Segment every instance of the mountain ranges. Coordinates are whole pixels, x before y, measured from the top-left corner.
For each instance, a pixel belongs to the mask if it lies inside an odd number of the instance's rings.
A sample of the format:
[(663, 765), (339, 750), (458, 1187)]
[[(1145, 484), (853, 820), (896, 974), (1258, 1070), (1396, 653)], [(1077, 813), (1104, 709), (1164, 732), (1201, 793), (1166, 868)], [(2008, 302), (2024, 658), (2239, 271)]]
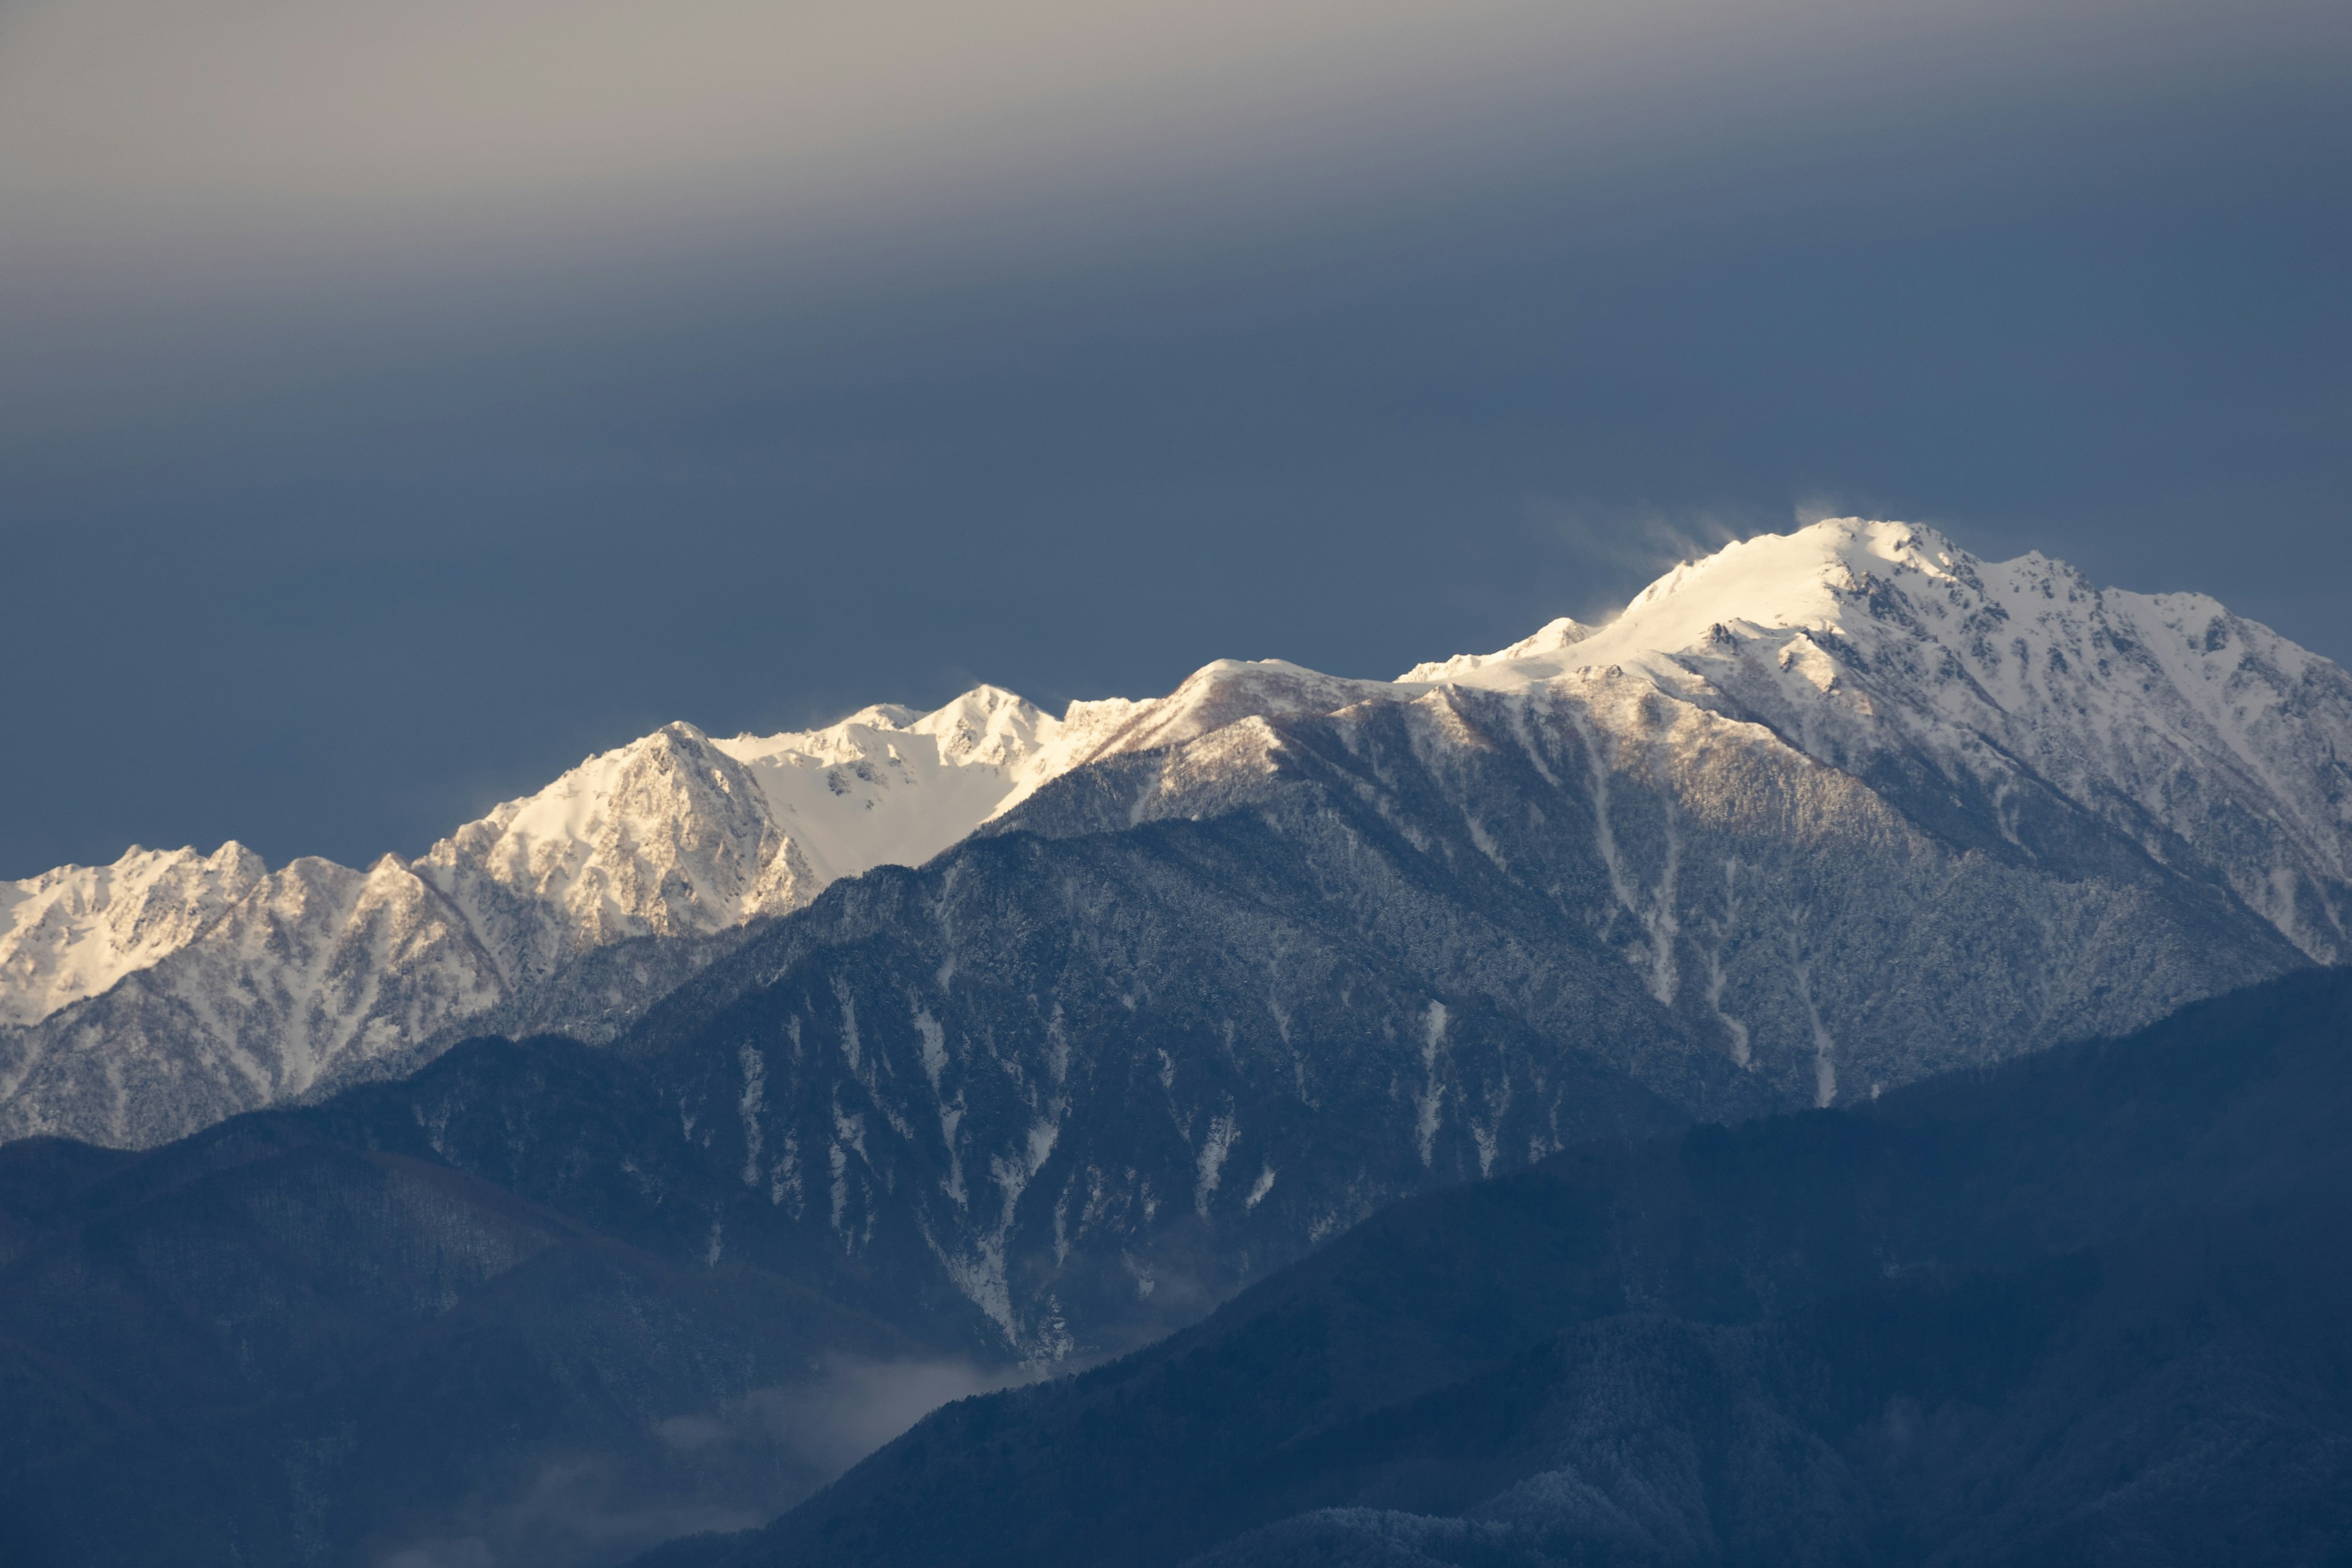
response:
[[(119, 1147), (151, 1147), (236, 1113), (409, 1070), (467, 1034), (555, 1029), (603, 1043), (759, 924), (793, 915), (845, 876), (929, 862), (978, 831), (1101, 832), (1217, 809), (1260, 810), (1270, 770), (1351, 794), (1417, 856), (1482, 858), (1585, 950), (1633, 971), (1664, 1008), (1697, 1016), (1687, 1074), (1705, 1080), (1727, 1057), (1775, 1104), (1850, 1098), (1952, 1060), (2126, 1026), (2261, 971), (2344, 958), (2352, 871), (2352, 677), (2201, 595), (2105, 592), (2042, 556), (1987, 563), (1926, 528), (1846, 520), (1738, 543), (1661, 578), (1602, 628), (1559, 620), (1506, 650), (1420, 666), (1396, 681), (1342, 680), (1277, 661), (1212, 663), (1164, 699), (1074, 703), (1059, 719), (985, 686), (928, 715), (882, 705), (809, 733), (719, 740), (681, 723), (597, 757), (405, 861), (388, 855), (363, 870), (303, 858), (272, 871), (247, 849), (131, 851), (112, 867), (68, 867), (0, 888), (0, 1137), (49, 1132)], [(1834, 881), (1924, 888), (1947, 876), (1970, 886), (1904, 942), (1912, 961), (1967, 969), (2025, 922), (2054, 962), (2019, 974), (1981, 1026), (1953, 1020), (1920, 1061), (1884, 1052), (1916, 973), (1813, 982), (1857, 896)], [(1394, 709), (1414, 752), (1395, 786), (1339, 750)], [(1788, 879), (1800, 843), (1816, 862), (1833, 847), (1843, 866)], [(2181, 971), (2171, 960), (2181, 941), (2213, 961)]]
[[(1076, 704), (1059, 720), (986, 687), (930, 715), (877, 708), (808, 734), (718, 741), (681, 724), (597, 758), (410, 860), (370, 868), (147, 851), (0, 888), (0, 1352), (26, 1418), (0, 1499), (23, 1561), (98, 1561), (184, 1516), (194, 1561), (311, 1563), (476, 1550), (499, 1562), (612, 1562), (667, 1535), (749, 1525), (800, 1500), (856, 1455), (837, 1411), (911, 1401), (1175, 1349), (1413, 1213), (1516, 1234), (1496, 1194), (1781, 1127), (1891, 1128), (1986, 1083), (2032, 1084), (2042, 1062), (2129, 1061), (2127, 1037), (2190, 1003), (2340, 963), (2352, 946), (2352, 676), (2199, 595), (2103, 592), (2042, 557), (1986, 563), (1926, 528), (1849, 520), (1746, 542), (1663, 577), (1605, 627), (1559, 620), (1516, 646), (1363, 682), (1274, 662), (1211, 664), (1162, 700)], [(1810, 1389), (1894, 1387), (1840, 1351), (1864, 1235), (1916, 1296), (1853, 1310), (1949, 1316), (1971, 1289), (2017, 1291), (2061, 1316), (2103, 1299), (2060, 1255), (2137, 1243), (2121, 1224), (1976, 1251), (1862, 1224), (1853, 1205), (1926, 1203), (1916, 1172), (1896, 1198), (1819, 1194), (1829, 1231), (1789, 1230), (1789, 1281), (1751, 1258), (1737, 1311), (1618, 1275), (1349, 1405), (1276, 1410), (1284, 1432), (1332, 1432), (1526, 1355), (1537, 1390), (1619, 1355), (1644, 1441), (1689, 1444), (1702, 1490), (1611, 1535), (1633, 1504), (1580, 1468), (1579, 1515), (1478, 1513), (1535, 1439), (1514, 1428), (1475, 1485), (1385, 1492), (1337, 1458), (1263, 1510), (1219, 1514), (1242, 1561), (1551, 1562), (1747, 1559), (1786, 1539), (1716, 1516), (1723, 1467), (1832, 1429)], [(1800, 1483), (1866, 1562), (1928, 1517), (1855, 1464), (1808, 1449)], [(757, 1542), (868, 1540), (839, 1561), (929, 1561), (866, 1516), (887, 1452)], [(1758, 1415), (1745, 1436), (1678, 1436), (1693, 1378)], [(971, 1540), (1087, 1562), (1087, 1525), (1052, 1538), (976, 1521)], [(1609, 1350), (1598, 1301), (1653, 1300), (1669, 1318)], [(1603, 1419), (1530, 1394), (1520, 1416), (1552, 1434)], [(1516, 1268), (1493, 1250), (1462, 1263), (1486, 1289)], [(1442, 1414), (1394, 1441), (1459, 1447)], [(1011, 1500), (1040, 1494), (1012, 1469), (983, 1483)], [(1047, 1417), (1014, 1447), (1058, 1453)], [(1610, 1175), (1644, 1206), (1670, 1189)]]

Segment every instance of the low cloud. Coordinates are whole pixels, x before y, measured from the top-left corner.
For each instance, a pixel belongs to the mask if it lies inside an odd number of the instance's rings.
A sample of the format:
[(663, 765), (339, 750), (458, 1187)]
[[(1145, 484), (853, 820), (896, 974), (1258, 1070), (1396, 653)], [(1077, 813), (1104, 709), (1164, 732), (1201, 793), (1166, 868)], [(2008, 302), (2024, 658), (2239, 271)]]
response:
[(718, 1410), (672, 1418), (655, 1428), (662, 1440), (683, 1456), (761, 1437), (781, 1443), (827, 1481), (906, 1430), (929, 1413), (955, 1400), (1010, 1386), (1023, 1379), (998, 1369), (984, 1370), (961, 1360), (882, 1362), (844, 1357), (830, 1362), (815, 1381), (806, 1385), (759, 1390)]
[(1021, 1377), (958, 1360), (877, 1361), (842, 1356), (824, 1363), (807, 1384), (761, 1389), (657, 1422), (629, 1449), (541, 1455), (514, 1476), (382, 1545), (370, 1560), (375, 1568), (613, 1568), (664, 1541), (695, 1533), (739, 1531), (761, 1526), (945, 1403), (1009, 1385)]

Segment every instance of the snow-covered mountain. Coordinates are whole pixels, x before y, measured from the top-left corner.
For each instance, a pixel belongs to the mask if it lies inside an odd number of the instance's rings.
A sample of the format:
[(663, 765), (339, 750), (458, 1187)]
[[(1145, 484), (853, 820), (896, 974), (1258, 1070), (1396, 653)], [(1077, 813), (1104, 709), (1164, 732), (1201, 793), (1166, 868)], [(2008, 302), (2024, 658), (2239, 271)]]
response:
[[(1058, 718), (985, 686), (929, 714), (877, 706), (818, 731), (719, 740), (680, 722), (596, 758), (456, 832), (411, 863), (389, 856), (364, 872), (308, 859), (268, 872), (248, 850), (131, 852), (110, 868), (67, 868), (0, 889), (0, 1138), (53, 1131), (122, 1145), (156, 1142), (248, 1108), (413, 1065), (472, 1026), (608, 1037), (739, 939), (749, 922), (801, 910), (829, 884), (886, 864), (919, 865), (993, 821), (1044, 828), (1024, 804), (1075, 771), (1133, 780), (1119, 758), (1160, 757), (1152, 785), (1097, 829), (1242, 803), (1279, 764), (1284, 721), (1405, 707), (1432, 766), (1496, 743), (1461, 718), (1468, 702), (1546, 769), (1537, 734), (1580, 737), (1580, 779), (1545, 778), (1585, 795), (1591, 847), (1608, 871), (1593, 937), (1663, 1002), (1725, 992), (1727, 938), (1703, 955), (1697, 936), (1740, 903), (1742, 863), (1697, 864), (1701, 821), (1769, 815), (1759, 789), (1811, 788), (1777, 759), (1761, 773), (1724, 758), (1792, 756), (1863, 787), (1853, 799), (1955, 851), (2003, 858), (2070, 887), (2119, 844), (2318, 963), (2352, 956), (2352, 677), (2202, 596), (2103, 592), (2040, 555), (1988, 564), (1925, 528), (1847, 520), (1739, 543), (1661, 578), (1602, 628), (1559, 619), (1509, 648), (1419, 666), (1395, 682), (1339, 679), (1278, 661), (1211, 663), (1163, 699), (1077, 703)], [(2179, 988), (2116, 975), (2113, 1006), (2052, 1014), (2049, 1027), (2135, 1023)], [(1510, 835), (1494, 813), (1558, 810), (1535, 802), (1455, 803), (1485, 855)], [(1666, 801), (1656, 822), (1611, 806), (1612, 792)], [(1738, 1046), (1751, 1028), (1717, 1006)], [(1861, 998), (1803, 1002), (1817, 1016)]]
[(431, 847), (413, 868), (457, 909), (510, 984), (540, 980), (578, 955), (631, 937), (709, 935), (754, 918), (799, 909), (829, 882), (886, 862), (917, 863), (963, 837), (1027, 784), (1063, 726), (1012, 694), (982, 686), (931, 714), (874, 706), (820, 731), (716, 740), (682, 722), (583, 763), (533, 796), (506, 804)]
[(1843, 519), (1735, 544), (1660, 578), (1604, 628), (1561, 621), (1499, 653), (1418, 667), (1402, 679), (1527, 692), (1603, 672), (1631, 674), (1672, 699), (1749, 713), (1811, 756), (1875, 784), (1947, 793), (1954, 808), (1979, 810), (2013, 844), (2019, 813), (2034, 792), (2046, 790), (2119, 829), (2161, 864), (2219, 881), (2317, 963), (2343, 963), (2352, 951), (2352, 676), (2200, 594), (2145, 595), (2095, 587), (2074, 568), (2035, 552), (2005, 563), (1979, 561), (1931, 529)]
[(210, 856), (134, 848), (110, 868), (66, 867), (0, 891), (0, 1137), (56, 1131), (127, 1146), (160, 1142), (236, 1112), (406, 1065), (509, 1004), (535, 1025), (605, 1035), (751, 919), (800, 908), (830, 881), (887, 861), (920, 861), (961, 837), (1136, 705), (1079, 704), (1066, 723), (985, 686), (929, 714), (875, 707), (820, 731), (718, 741), (682, 722), (584, 762), (534, 795), (502, 805), (408, 863), (388, 855), (364, 872), (309, 858), (270, 872), (254, 853), (232, 842)]
[(2352, 679), (2200, 597), (2101, 594), (2051, 563), (1981, 563), (1927, 531), (1848, 521), (1739, 546), (1666, 577), (1603, 629), (1558, 623), (1504, 651), (1415, 668), (1396, 683), (1340, 683), (1283, 665), (1213, 666), (1091, 754), (918, 870), (876, 870), (761, 930), (675, 990), (615, 1044), (655, 1073), (689, 1137), (824, 1250), (920, 1297), (961, 1294), (1015, 1352), (1048, 1361), (1120, 1351), (1186, 1323), (1265, 1270), (1392, 1200), (1679, 1116), (1723, 1118), (1853, 1101), (1933, 1075), (2147, 1024), (2189, 1002), (2341, 954)]

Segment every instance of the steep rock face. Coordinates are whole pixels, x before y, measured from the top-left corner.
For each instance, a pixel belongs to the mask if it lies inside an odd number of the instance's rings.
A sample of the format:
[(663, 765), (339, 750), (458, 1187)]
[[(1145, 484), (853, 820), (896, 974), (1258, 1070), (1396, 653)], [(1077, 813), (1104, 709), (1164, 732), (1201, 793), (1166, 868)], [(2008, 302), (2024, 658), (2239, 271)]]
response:
[(2302, 953), (2225, 889), (2160, 866), (2124, 835), (2044, 788), (2013, 814), (2014, 834), (1941, 835), (1747, 717), (1688, 671), (1679, 688), (1603, 669), (1505, 691), (1444, 686), (1285, 719), (1243, 719), (1179, 745), (1108, 757), (1055, 780), (975, 838), (913, 872), (876, 872), (758, 934), (680, 989), (623, 1041), (667, 1085), (701, 1139), (774, 1205), (853, 1258), (943, 1276), (994, 1321), (1013, 1351), (1048, 1360), (1146, 1339), (1392, 1197), (1521, 1164), (1580, 1138), (1655, 1125), (1673, 1113), (1721, 1118), (1864, 1098), (1937, 1072), (2145, 1023), (2185, 1001), (2302, 964)]

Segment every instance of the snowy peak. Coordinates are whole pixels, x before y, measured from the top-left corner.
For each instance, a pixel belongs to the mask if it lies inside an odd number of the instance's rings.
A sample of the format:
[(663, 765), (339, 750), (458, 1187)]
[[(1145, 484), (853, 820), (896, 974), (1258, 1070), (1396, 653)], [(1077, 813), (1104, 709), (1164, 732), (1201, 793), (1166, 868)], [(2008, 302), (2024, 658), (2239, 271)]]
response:
[(489, 952), (507, 959), (510, 977), (533, 976), (583, 951), (635, 936), (704, 933), (740, 921), (769, 906), (789, 906), (796, 877), (751, 773), (691, 724), (673, 723), (627, 745), (589, 759), (533, 796), (507, 803), (435, 846), (417, 863), (417, 870), (458, 905)]
[[(2038, 553), (1988, 563), (1930, 528), (1846, 518), (1739, 542), (1660, 577), (1604, 627), (1553, 647), (1514, 646), (1443, 679), (1502, 690), (1528, 689), (1593, 671), (1635, 672), (1676, 693), (1704, 689), (1761, 721), (1819, 760), (1864, 776), (1892, 756), (1923, 759), (1947, 780), (2000, 801), (2045, 787), (2127, 834), (2158, 861), (2220, 880), (2312, 957), (2328, 963), (2352, 957), (2352, 676), (2205, 595), (2099, 590), (2074, 567)], [(1995, 805), (2000, 833), (2014, 839), (2015, 827)]]
[(931, 713), (912, 719), (904, 726), (911, 733), (933, 738), (943, 764), (1016, 768), (1037, 755), (1058, 723), (1022, 697), (998, 688), (982, 684)]
[(896, 703), (872, 705), (824, 729), (762, 737), (741, 735), (718, 743), (730, 754), (746, 761), (791, 753), (835, 763), (872, 758), (903, 743), (919, 751), (928, 748), (938, 761), (952, 765), (1009, 766), (1019, 763), (1038, 749), (1040, 727), (1050, 728), (1055, 721), (1024, 699), (997, 688), (982, 684), (929, 714)]
[(718, 740), (682, 721), (581, 763), (535, 795), (505, 804), (433, 847), (417, 868), (455, 902), (511, 980), (535, 978), (579, 953), (634, 936), (708, 934), (803, 906), (832, 881), (885, 864), (919, 864), (961, 838), (1037, 778), (1065, 726), (1013, 693), (982, 685), (928, 714), (898, 705), (874, 705), (821, 730)]
[(1021, 795), (1004, 804), (1009, 807), (1035, 787), (1069, 770), (1108, 756), (1185, 743), (1245, 719), (1328, 713), (1367, 700), (1395, 701), (1420, 689), (1391, 682), (1335, 678), (1279, 659), (1255, 661), (1220, 659), (1198, 669), (1167, 697), (1151, 700), (1073, 703), (1066, 719), (1047, 731), (1047, 742), (1028, 771)]
[[(982, 685), (933, 712), (878, 704), (818, 731), (719, 741), (682, 721), (585, 760), (532, 795), (506, 802), (436, 843), (411, 866), (389, 856), (365, 873), (336, 868), (352, 883), (390, 877), (446, 905), (432, 921), (464, 933), (501, 987), (529, 984), (586, 952), (632, 937), (706, 935), (803, 906), (832, 881), (887, 863), (919, 863), (963, 837), (1048, 770), (1047, 752), (1065, 726), (1014, 694)], [(301, 861), (273, 879), (258, 857), (233, 843), (212, 854), (134, 848), (111, 867), (63, 867), (22, 882), (0, 883), (0, 1027), (31, 1026), (191, 948), (257, 890), (331, 925), (316, 882), (325, 861)], [(275, 937), (246, 954), (255, 984), (267, 984)], [(1128, 705), (1078, 704), (1098, 717)]]
[(190, 942), (261, 880), (267, 869), (259, 857), (233, 840), (207, 857), (190, 847), (164, 852), (134, 847), (110, 867), (65, 866), (28, 879), (0, 884), (0, 1025), (29, 1024), (77, 1000), (94, 995)]
[(1883, 579), (1906, 571), (1946, 578), (1980, 564), (1933, 530), (1900, 523), (1848, 519), (1822, 522), (1786, 535), (1763, 535), (1727, 545), (1711, 556), (1680, 564), (1642, 590), (1615, 618), (1596, 628), (1558, 620), (1532, 637), (1487, 656), (1465, 656), (1417, 668), (1412, 678), (1507, 689), (1557, 676), (1570, 669), (1643, 663), (1721, 644), (1725, 633), (1758, 635), (1793, 630), (1843, 634), (1857, 617), (1868, 619), (1870, 588)]

